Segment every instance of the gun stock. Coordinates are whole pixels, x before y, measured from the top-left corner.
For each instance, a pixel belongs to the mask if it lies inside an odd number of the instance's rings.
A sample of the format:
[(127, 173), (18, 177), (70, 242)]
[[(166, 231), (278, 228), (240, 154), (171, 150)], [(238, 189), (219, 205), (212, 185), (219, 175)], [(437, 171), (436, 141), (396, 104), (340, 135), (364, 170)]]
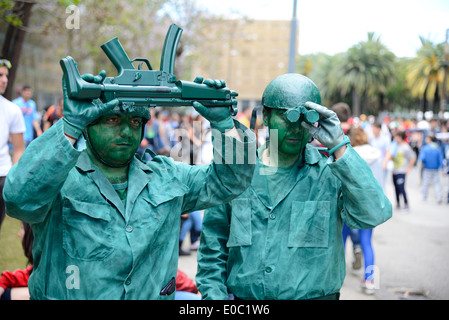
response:
[(78, 70), (77, 64), (72, 57), (68, 56), (60, 60), (60, 64), (63, 71), (63, 76), (65, 79), (67, 88), (68, 96), (73, 99), (95, 99), (100, 97), (103, 89), (102, 85), (90, 83), (82, 79)]

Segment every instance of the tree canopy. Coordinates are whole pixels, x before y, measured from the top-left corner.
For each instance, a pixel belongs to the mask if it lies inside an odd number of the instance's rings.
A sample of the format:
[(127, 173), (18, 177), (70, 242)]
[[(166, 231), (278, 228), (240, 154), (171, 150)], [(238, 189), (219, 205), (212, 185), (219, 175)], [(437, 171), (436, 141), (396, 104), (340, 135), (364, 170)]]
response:
[(431, 110), (438, 114), (441, 107), (441, 100), (444, 88), (448, 93), (449, 86), (443, 87), (445, 67), (444, 44), (434, 44), (430, 39), (420, 37), (422, 46), (413, 58), (398, 58), (382, 43), (381, 38), (371, 31), (367, 36), (367, 40), (358, 43), (351, 47), (345, 52), (331, 56), (322, 54), (298, 56), (297, 72), (308, 75), (312, 80), (316, 82), (322, 93), (324, 103), (330, 105), (342, 101), (346, 102), (351, 106), (354, 116), (362, 113), (377, 114), (382, 110), (392, 111), (417, 110), (426, 111)]

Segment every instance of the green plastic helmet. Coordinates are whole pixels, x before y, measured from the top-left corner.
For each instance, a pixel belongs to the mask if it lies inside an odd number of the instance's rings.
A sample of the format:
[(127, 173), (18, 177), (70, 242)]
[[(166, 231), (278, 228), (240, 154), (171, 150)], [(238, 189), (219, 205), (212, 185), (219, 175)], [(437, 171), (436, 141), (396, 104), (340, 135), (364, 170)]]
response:
[(126, 102), (118, 105), (107, 113), (107, 114), (104, 115), (117, 114), (128, 114), (139, 117), (149, 120), (151, 117), (150, 107), (146, 106), (136, 106), (135, 107), (133, 103), (126, 103)]
[(310, 101), (321, 105), (321, 98), (319, 90), (315, 84), (308, 78), (299, 74), (289, 73), (279, 76), (271, 81), (263, 93), (262, 102), (263, 106), (276, 109), (281, 109), (286, 110), (285, 115), (287, 120), (292, 123), (302, 120), (312, 124), (319, 120), (319, 115), (316, 111), (307, 109), (304, 105), (307, 101)]
[(314, 110), (309, 110), (304, 106), (305, 102), (310, 101), (321, 105), (321, 96), (318, 88), (310, 79), (300, 74), (288, 73), (277, 77), (268, 84), (264, 91), (262, 98), (262, 104), (253, 110), (250, 126), (254, 131), (257, 116), (257, 112), (262, 106), (270, 108), (286, 110), (285, 114), (288, 121), (292, 123), (294, 122), (303, 121), (313, 124), (319, 120), (319, 114)]
[(300, 74), (288, 73), (277, 77), (269, 83), (264, 92), (262, 98), (262, 104), (267, 107), (278, 109), (288, 109), (303, 106), (305, 102), (310, 101), (321, 105), (321, 99), (320, 92), (316, 85), (308, 78)]

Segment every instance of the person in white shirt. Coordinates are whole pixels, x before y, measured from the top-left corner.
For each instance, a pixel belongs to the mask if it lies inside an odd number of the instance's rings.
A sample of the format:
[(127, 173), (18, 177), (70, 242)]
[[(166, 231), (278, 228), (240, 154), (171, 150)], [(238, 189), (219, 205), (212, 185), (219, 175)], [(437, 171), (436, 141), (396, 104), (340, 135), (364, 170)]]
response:
[[(381, 152), (380, 156), (382, 161), (386, 158), (387, 150), (389, 150), (391, 142), (391, 137), (382, 132), (382, 124), (378, 123), (373, 123), (371, 127), (372, 129), (373, 137), (369, 140), (369, 144)], [(383, 173), (375, 177), (381, 185), (384, 192), (385, 192), (385, 183), (387, 175), (387, 168), (381, 168)]]
[[(21, 109), (16, 105), (3, 97), (5, 91), (8, 83), (8, 76), (11, 63), (5, 59), (0, 59), (0, 229), (5, 215), (5, 205), (3, 197), (3, 188), (6, 176), (12, 165), (16, 163), (24, 151), (24, 145), (23, 134), (25, 130), (25, 125)], [(13, 146), (12, 160), (9, 150), (9, 141)]]

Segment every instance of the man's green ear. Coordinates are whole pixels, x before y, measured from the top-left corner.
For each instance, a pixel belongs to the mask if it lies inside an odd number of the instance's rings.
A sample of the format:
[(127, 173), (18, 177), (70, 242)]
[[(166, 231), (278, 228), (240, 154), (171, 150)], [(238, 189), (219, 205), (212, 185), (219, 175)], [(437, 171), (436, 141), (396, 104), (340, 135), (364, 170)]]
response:
[(264, 126), (268, 127), (268, 114), (265, 108), (262, 109), (263, 115), (263, 122)]

